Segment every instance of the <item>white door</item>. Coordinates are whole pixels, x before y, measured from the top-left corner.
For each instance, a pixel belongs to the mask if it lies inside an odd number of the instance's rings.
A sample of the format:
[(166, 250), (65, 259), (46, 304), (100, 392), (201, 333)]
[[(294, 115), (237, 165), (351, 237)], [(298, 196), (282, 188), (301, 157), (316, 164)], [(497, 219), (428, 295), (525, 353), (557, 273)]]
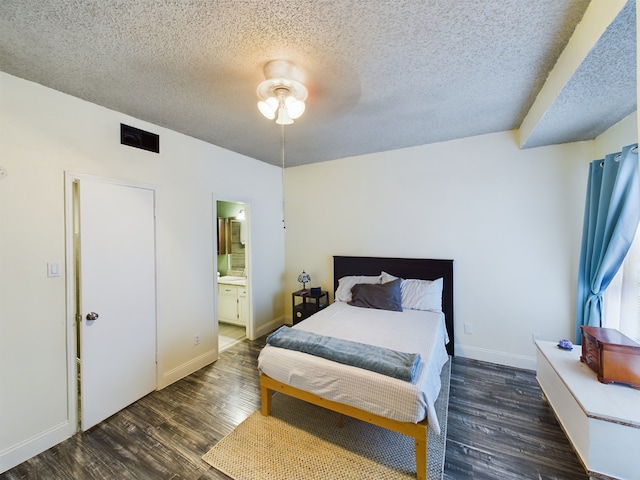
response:
[(79, 305), (80, 325), (79, 352), (81, 429), (85, 431), (150, 392), (156, 389), (156, 306), (154, 190), (116, 184), (94, 179), (82, 179), (77, 182), (78, 215), (79, 277)]

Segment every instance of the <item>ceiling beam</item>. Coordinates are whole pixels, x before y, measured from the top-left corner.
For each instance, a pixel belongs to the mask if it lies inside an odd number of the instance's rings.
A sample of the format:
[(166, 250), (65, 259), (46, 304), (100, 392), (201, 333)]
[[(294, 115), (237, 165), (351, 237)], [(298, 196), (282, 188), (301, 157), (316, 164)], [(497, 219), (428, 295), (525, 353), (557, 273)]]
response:
[(593, 0), (588, 7), (581, 21), (577, 26), (570, 40), (558, 59), (519, 128), (520, 148), (527, 148), (527, 142), (543, 119), (545, 114), (553, 104), (571, 78), (604, 33), (626, 4), (628, 0)]

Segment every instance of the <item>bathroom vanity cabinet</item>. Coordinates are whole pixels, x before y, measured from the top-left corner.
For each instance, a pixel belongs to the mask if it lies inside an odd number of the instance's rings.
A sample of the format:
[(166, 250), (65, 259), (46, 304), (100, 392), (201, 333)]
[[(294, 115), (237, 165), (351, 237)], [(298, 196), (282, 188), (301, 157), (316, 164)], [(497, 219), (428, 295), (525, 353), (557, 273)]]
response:
[(243, 286), (223, 284), (218, 284), (218, 321), (241, 326), (246, 326), (248, 317), (248, 306), (247, 287)]

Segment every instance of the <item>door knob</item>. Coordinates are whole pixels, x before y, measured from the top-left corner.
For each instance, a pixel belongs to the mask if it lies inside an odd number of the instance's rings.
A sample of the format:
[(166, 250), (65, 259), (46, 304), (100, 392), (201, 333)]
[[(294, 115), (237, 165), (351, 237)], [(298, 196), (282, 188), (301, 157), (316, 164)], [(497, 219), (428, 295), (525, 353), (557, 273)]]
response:
[(96, 320), (99, 318), (99, 314), (94, 312), (91, 312), (86, 315), (86, 319), (91, 321)]

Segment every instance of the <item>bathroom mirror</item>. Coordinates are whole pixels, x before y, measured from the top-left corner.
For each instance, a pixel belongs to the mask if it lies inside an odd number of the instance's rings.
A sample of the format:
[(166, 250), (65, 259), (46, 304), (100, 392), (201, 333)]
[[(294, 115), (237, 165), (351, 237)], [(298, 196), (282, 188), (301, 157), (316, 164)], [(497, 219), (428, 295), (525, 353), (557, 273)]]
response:
[(231, 237), (231, 249), (230, 268), (233, 270), (244, 270), (246, 266), (245, 255), (245, 234), (244, 230), (245, 228), (243, 220), (230, 219)]

